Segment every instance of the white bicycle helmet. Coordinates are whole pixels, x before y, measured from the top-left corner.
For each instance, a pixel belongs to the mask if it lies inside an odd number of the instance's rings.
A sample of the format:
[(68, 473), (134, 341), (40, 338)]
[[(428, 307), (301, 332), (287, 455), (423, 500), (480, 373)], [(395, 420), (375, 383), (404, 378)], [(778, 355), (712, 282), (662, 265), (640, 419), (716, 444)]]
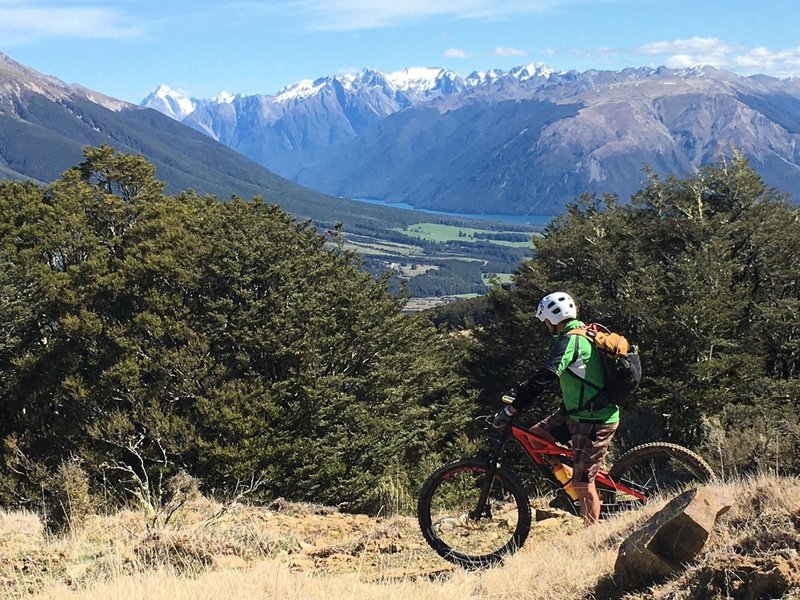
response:
[(541, 321), (549, 320), (554, 325), (559, 323), (567, 319), (573, 319), (577, 317), (577, 309), (574, 301), (569, 294), (562, 292), (554, 292), (544, 297), (540, 302), (537, 309), (536, 316)]

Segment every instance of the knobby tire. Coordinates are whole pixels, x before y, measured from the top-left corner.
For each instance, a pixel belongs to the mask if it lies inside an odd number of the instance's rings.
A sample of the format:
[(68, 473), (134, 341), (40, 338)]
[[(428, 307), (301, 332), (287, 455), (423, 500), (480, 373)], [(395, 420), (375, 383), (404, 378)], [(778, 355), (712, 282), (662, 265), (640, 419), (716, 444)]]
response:
[(716, 478), (714, 471), (704, 459), (692, 451), (679, 445), (666, 442), (653, 442), (637, 446), (624, 453), (614, 464), (609, 471), (610, 479), (619, 482), (630, 481), (648, 492), (648, 496), (679, 491), (686, 486), (708, 483)]
[[(490, 506), (493, 512), (492, 517), (473, 520), (467, 517), (468, 512), (476, 508), (481, 484), (487, 470), (487, 460), (478, 458), (462, 459), (441, 467), (429, 477), (423, 485), (418, 500), (418, 521), (424, 537), (430, 546), (444, 559), (468, 569), (487, 567), (498, 562), (521, 547), (528, 535), (531, 527), (531, 509), (526, 491), (518, 478), (509, 470), (499, 466), (493, 480)], [(471, 546), (471, 538), (479, 538), (477, 545)]]

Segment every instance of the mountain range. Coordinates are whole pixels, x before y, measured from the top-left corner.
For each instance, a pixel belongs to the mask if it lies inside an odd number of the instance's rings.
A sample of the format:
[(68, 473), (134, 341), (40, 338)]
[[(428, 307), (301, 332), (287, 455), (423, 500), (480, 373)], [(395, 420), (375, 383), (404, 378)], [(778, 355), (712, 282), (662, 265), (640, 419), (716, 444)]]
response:
[[(0, 53), (0, 179), (27, 180), (45, 184), (57, 180), (64, 171), (84, 161), (83, 147), (109, 145), (121, 153), (141, 155), (155, 166), (157, 178), (165, 182), (168, 195), (191, 189), (199, 193), (213, 195), (224, 201), (236, 196), (248, 199), (261, 195), (269, 204), (277, 204), (300, 220), (311, 220), (321, 234), (335, 228), (339, 233), (330, 242), (338, 248), (358, 253), (365, 269), (376, 274), (389, 274), (388, 286), (397, 291), (406, 280), (408, 293), (419, 297), (484, 292), (491, 277), (509, 277), (524, 257), (530, 256), (530, 237), (537, 227), (531, 225), (475, 221), (370, 204), (323, 194), (285, 179), (204, 134), (154, 110), (123, 102), (77, 84), (69, 84), (38, 72)], [(182, 109), (180, 101), (171, 105), (174, 112)], [(214, 101), (223, 105), (226, 98), (220, 97)]]
[(387, 73), (367, 68), (356, 74), (302, 81), (271, 95), (221, 94), (215, 99), (191, 99), (162, 85), (142, 102), (201, 132), (287, 178), (332, 195), (406, 202), (416, 207), (465, 212), (555, 214), (582, 192), (617, 192), (623, 199), (641, 187), (645, 164), (661, 175), (684, 176), (738, 147), (769, 184), (800, 198), (800, 79), (778, 79), (760, 75), (745, 77), (710, 67), (677, 70), (665, 68), (630, 68), (619, 71), (557, 72), (539, 63), (504, 71), (476, 72), (464, 77), (441, 68), (416, 68)]
[(188, 189), (226, 199), (234, 195), (246, 198), (261, 196), (301, 218), (309, 218), (326, 225), (344, 221), (350, 230), (361, 226), (374, 229), (403, 225), (414, 218), (408, 211), (381, 207), (324, 195), (282, 178), (209, 137), (157, 112), (110, 97), (77, 84), (68, 84), (56, 78), (41, 74), (0, 52), (0, 179), (31, 180), (42, 183), (54, 181), (68, 168), (75, 166), (83, 160), (83, 147), (108, 144), (125, 153), (141, 154), (155, 165), (157, 176), (166, 183), (168, 194)]

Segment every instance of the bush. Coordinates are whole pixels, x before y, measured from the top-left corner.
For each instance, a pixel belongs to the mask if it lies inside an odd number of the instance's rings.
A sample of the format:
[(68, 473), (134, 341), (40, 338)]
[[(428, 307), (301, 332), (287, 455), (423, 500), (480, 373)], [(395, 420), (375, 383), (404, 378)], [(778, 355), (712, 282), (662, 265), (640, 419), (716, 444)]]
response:
[(53, 477), (49, 487), (45, 508), (44, 522), (47, 529), (52, 533), (61, 534), (76, 531), (82, 528), (90, 515), (94, 514), (94, 503), (89, 490), (89, 478), (82, 465), (81, 459), (75, 455), (61, 463)]
[(156, 509), (162, 483), (182, 468), (209, 488), (224, 490), (255, 477), (265, 481), (261, 494), (341, 505), (353, 510), (380, 510), (382, 482), (400, 470), (400, 480), (413, 487), (424, 460), (451, 445), (471, 414), (471, 393), (459, 365), (462, 354), (426, 320), (402, 315), (403, 300), (388, 293), (385, 280), (373, 280), (353, 254), (335, 249), (312, 226), (259, 199), (224, 202), (190, 193), (165, 197), (150, 165), (140, 157), (118, 156), (109, 148), (87, 149), (87, 161), (48, 187), (7, 182), (0, 184), (0, 270), (0, 322), (8, 333), (0, 341), (0, 462), (0, 503), (26, 504), (38, 497), (42, 475), (72, 455), (80, 455), (90, 477), (99, 485), (101, 476), (121, 503), (135, 499)]
[(800, 296), (800, 211), (767, 186), (741, 157), (734, 157), (684, 180), (669, 178), (664, 182), (651, 173), (649, 183), (623, 206), (612, 197), (585, 196), (534, 241), (536, 256), (517, 269), (514, 290), (495, 289), (487, 299), (490, 319), (476, 334), (480, 344), (470, 368), (487, 401), (528, 375), (550, 350), (549, 336), (534, 315), (540, 297), (560, 288), (576, 297), (583, 321), (600, 321), (639, 345), (644, 371), (643, 386), (637, 395), (643, 409), (632, 418), (623, 413), (618, 441), (640, 440), (642, 432), (706, 450), (708, 458), (726, 461), (728, 472), (764, 467), (774, 456), (773, 448), (783, 449), (779, 462), (797, 472), (800, 466), (794, 458), (800, 445), (800, 423), (795, 400), (800, 396)]

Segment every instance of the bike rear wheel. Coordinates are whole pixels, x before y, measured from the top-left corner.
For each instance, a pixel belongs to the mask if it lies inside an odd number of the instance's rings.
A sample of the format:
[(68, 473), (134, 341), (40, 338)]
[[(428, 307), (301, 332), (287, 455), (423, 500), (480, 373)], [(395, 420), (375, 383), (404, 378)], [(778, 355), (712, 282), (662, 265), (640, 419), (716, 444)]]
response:
[[(648, 499), (661, 495), (674, 494), (689, 488), (704, 484), (715, 479), (714, 471), (702, 457), (682, 446), (665, 442), (653, 442), (634, 447), (621, 456), (609, 471), (609, 477), (616, 482), (622, 483), (646, 495)], [(628, 504), (639, 504), (643, 502), (628, 495), (617, 493), (615, 501), (620, 508)]]
[(497, 563), (505, 556), (521, 547), (528, 535), (531, 525), (531, 509), (526, 492), (517, 477), (506, 469), (498, 468), (493, 478), (487, 505), (481, 514), (474, 518), (482, 487), (487, 475), (487, 461), (482, 458), (465, 459), (443, 466), (431, 475), (423, 485), (418, 502), (418, 518), (423, 535), (432, 548), (446, 560), (466, 568), (481, 568)]

